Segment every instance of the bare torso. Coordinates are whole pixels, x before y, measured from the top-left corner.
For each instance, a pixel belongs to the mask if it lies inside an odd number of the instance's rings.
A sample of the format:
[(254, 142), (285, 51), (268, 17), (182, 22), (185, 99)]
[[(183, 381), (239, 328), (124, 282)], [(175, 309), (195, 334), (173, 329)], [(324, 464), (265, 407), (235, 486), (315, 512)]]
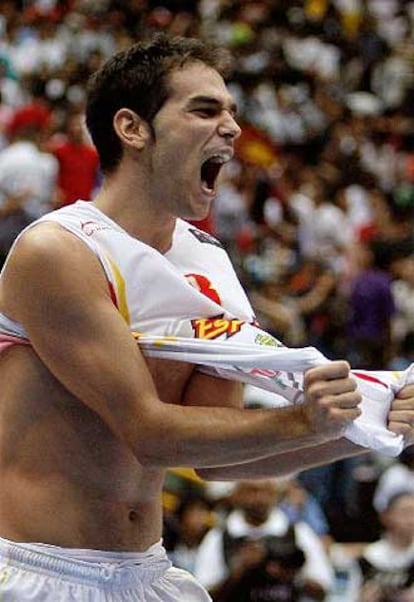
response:
[[(16, 541), (40, 542), (67, 547), (113, 550), (143, 551), (161, 537), (162, 519), (160, 498), (164, 475), (163, 471), (143, 468), (127, 447), (115, 437), (99, 416), (75, 398), (52, 376), (29, 346), (20, 345), (9, 348), (0, 357), (0, 505), (0, 536)], [(192, 370), (189, 365), (150, 359), (148, 363), (161, 399), (169, 403), (180, 403), (183, 390)]]

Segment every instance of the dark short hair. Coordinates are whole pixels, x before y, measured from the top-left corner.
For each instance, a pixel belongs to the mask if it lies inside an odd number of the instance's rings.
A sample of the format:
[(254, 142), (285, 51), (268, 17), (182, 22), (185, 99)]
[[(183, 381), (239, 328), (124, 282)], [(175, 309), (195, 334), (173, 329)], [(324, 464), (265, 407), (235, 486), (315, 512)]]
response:
[(149, 124), (169, 97), (168, 77), (171, 72), (190, 62), (201, 62), (214, 69), (225, 78), (229, 75), (231, 65), (230, 54), (223, 48), (209, 44), (199, 39), (158, 34), (148, 40), (137, 43), (113, 56), (97, 71), (90, 78), (87, 89), (86, 122), (89, 132), (99, 154), (102, 171), (108, 173), (114, 170), (122, 157), (122, 147), (120, 141), (113, 128), (113, 118), (118, 110), (125, 107), (131, 109)]

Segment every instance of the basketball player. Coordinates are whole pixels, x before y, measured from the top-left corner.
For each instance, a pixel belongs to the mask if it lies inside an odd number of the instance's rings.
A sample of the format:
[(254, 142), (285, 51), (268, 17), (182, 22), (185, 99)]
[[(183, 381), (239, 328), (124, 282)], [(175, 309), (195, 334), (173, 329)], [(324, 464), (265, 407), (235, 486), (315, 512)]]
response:
[[(346, 362), (336, 361), (307, 371), (305, 378), (305, 404), (274, 410), (242, 410), (240, 384), (208, 376), (191, 364), (144, 358), (130, 331), (171, 333), (170, 313), (184, 316), (177, 327), (185, 330), (196, 315), (208, 316), (208, 303), (235, 304), (233, 291), (240, 290), (239, 310), (242, 320), (253, 321), (253, 313), (238, 284), (229, 281), (230, 296), (224, 284), (209, 281), (216, 294), (215, 301), (195, 289), (172, 263), (182, 247), (189, 260), (196, 260), (200, 276), (212, 257), (229, 273), (228, 260), (223, 250), (197, 230), (192, 230), (182, 218), (200, 219), (207, 216), (216, 193), (217, 176), (222, 164), (231, 159), (240, 129), (235, 119), (235, 106), (224, 82), (226, 56), (197, 40), (159, 37), (115, 55), (94, 75), (88, 91), (87, 124), (99, 154), (105, 179), (94, 204), (81, 201), (53, 213), (30, 226), (16, 241), (2, 272), (0, 287), (0, 479), (0, 600), (56, 602), (70, 600), (132, 602), (208, 601), (209, 596), (189, 574), (171, 567), (161, 543), (161, 494), (165, 469), (175, 466), (194, 466), (203, 477), (225, 478), (284, 473), (363, 451), (342, 437), (345, 427), (359, 415), (360, 396)], [(414, 393), (408, 387), (390, 415), (390, 427), (412, 441)], [(190, 292), (198, 295), (193, 308), (184, 306)]]

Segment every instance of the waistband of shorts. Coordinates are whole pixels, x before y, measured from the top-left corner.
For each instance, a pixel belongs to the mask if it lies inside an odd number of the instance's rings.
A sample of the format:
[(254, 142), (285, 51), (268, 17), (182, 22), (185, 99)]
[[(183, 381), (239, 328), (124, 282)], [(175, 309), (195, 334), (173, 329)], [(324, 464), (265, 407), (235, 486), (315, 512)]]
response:
[(153, 545), (144, 552), (112, 552), (63, 548), (56, 546), (33, 543), (22, 543), (0, 538), (0, 562), (32, 572), (96, 587), (113, 589), (148, 583), (161, 576), (172, 566), (161, 540)]

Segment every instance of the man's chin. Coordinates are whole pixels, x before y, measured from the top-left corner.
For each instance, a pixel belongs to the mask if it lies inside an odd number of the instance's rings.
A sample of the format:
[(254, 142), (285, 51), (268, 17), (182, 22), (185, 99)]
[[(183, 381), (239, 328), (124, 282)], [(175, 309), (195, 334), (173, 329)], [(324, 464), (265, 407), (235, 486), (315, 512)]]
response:
[(195, 223), (202, 222), (209, 218), (209, 212), (208, 212), (204, 214), (200, 216), (201, 215), (193, 216), (189, 216), (185, 218), (184, 219), (188, 221), (195, 222)]
[(193, 222), (200, 222), (208, 219), (211, 212), (211, 202), (207, 205), (209, 206), (203, 205), (203, 207), (192, 208), (193, 210), (188, 212), (188, 213), (183, 219)]

